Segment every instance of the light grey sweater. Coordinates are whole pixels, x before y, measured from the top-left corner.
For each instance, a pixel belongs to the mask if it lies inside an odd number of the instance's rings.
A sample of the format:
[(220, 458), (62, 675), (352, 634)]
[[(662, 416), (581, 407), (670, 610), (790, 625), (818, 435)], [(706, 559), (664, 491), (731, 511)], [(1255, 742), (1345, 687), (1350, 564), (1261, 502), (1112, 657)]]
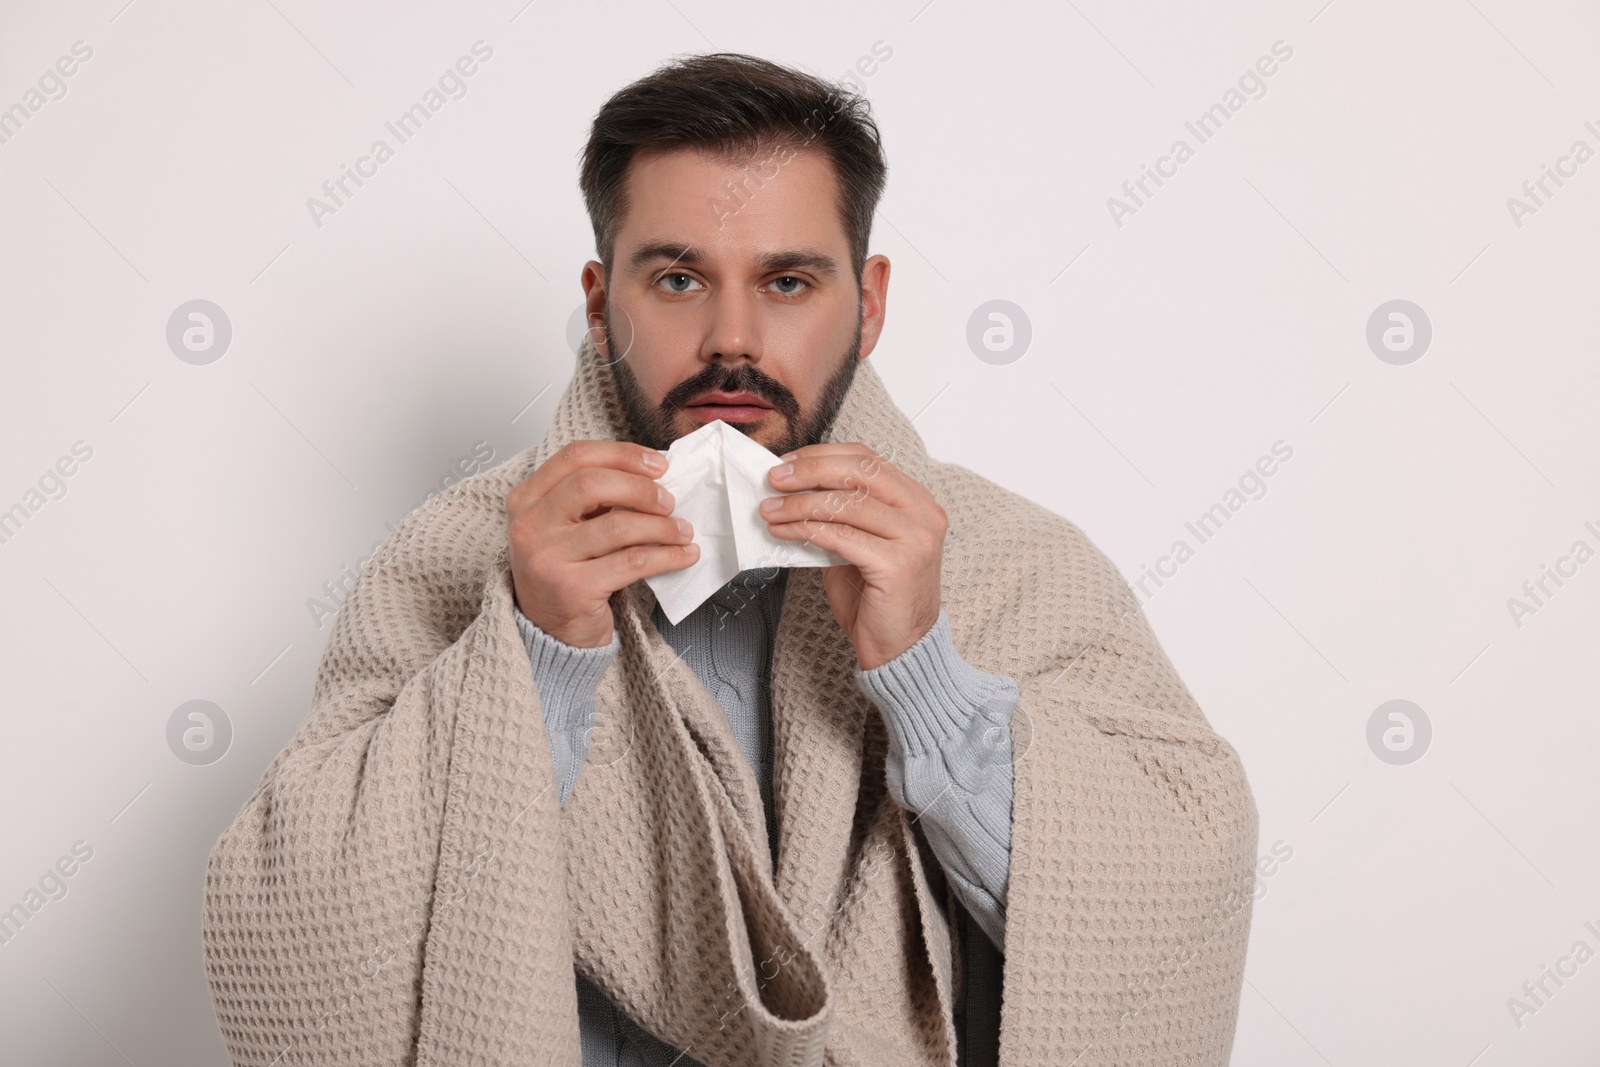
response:
[[(964, 977), (955, 1007), (961, 1067), (991, 1067), (997, 1062), (1007, 874), (1009, 866), (1013, 783), (1010, 724), (1018, 693), (1013, 679), (971, 667), (954, 648), (943, 609), (935, 624), (915, 645), (876, 669), (855, 671), (855, 682), (882, 712), (890, 742), (885, 771), (890, 794), (916, 818), (958, 900), (956, 942), (961, 949)], [(653, 623), (727, 712), (735, 737), (753, 769), (763, 798), (775, 866), (778, 835), (772, 792), (769, 663), (788, 569), (745, 570), (674, 627), (656, 607)], [(550, 636), (518, 611), (515, 616), (529, 654), (554, 757), (560, 804), (564, 806), (584, 762), (593, 722), (595, 688), (619, 648), (615, 633), (609, 646), (577, 648)], [(699, 1067), (698, 1062), (642, 1030), (580, 974), (576, 981), (585, 1067)]]

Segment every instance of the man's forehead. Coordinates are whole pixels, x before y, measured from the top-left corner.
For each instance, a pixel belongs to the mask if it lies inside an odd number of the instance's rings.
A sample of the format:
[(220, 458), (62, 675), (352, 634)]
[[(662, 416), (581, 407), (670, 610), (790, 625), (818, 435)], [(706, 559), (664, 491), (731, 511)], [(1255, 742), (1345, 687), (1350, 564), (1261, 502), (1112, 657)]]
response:
[(750, 156), (719, 156), (688, 147), (670, 151), (640, 153), (629, 167), (623, 219), (615, 251), (623, 269), (633, 272), (662, 260), (706, 268), (746, 269), (806, 269), (831, 276), (839, 272), (848, 243), (839, 211), (838, 189), (827, 153), (815, 149), (765, 148)]

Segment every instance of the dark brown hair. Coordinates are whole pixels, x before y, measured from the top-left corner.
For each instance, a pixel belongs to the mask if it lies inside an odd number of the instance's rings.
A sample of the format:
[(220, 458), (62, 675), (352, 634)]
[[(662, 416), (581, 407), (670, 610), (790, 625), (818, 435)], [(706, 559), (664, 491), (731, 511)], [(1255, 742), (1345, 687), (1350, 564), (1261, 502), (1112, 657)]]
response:
[(740, 159), (779, 149), (817, 146), (829, 157), (837, 180), (839, 214), (849, 242), (853, 270), (859, 285), (875, 210), (885, 185), (887, 168), (878, 131), (865, 98), (810, 74), (740, 53), (713, 53), (674, 60), (618, 91), (598, 111), (581, 158), (580, 185), (594, 230), (597, 251), (609, 282), (616, 236), (627, 210), (624, 180), (636, 152), (697, 148), (715, 158)]

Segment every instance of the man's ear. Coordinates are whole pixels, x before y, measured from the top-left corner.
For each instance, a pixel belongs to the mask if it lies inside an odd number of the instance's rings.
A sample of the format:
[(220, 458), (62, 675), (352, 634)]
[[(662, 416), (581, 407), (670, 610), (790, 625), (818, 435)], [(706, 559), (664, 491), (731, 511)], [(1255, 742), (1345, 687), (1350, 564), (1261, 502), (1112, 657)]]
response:
[(609, 355), (605, 350), (605, 332), (603, 326), (603, 317), (606, 309), (608, 296), (606, 289), (604, 264), (591, 260), (586, 262), (580, 273), (580, 284), (585, 294), (585, 315), (590, 337), (596, 352), (609, 360)]
[(882, 254), (869, 257), (863, 264), (861, 284), (862, 332), (859, 357), (864, 360), (871, 354), (881, 334), (886, 316), (887, 291), (890, 274), (890, 260)]

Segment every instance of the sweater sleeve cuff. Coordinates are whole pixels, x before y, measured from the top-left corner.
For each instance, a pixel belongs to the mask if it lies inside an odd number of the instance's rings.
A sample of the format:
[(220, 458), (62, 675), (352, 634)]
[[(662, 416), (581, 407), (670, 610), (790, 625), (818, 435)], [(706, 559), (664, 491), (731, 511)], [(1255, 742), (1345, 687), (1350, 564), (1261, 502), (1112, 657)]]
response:
[(586, 725), (592, 710), (592, 696), (600, 680), (618, 652), (620, 641), (615, 628), (609, 645), (590, 648), (572, 646), (545, 632), (513, 606), (514, 615), (528, 653), (545, 720), (552, 729), (568, 729)]
[(881, 709), (891, 741), (912, 758), (937, 749), (948, 739), (965, 732), (980, 712), (1014, 708), (1018, 693), (1014, 679), (984, 671), (966, 662), (953, 645), (946, 611), (942, 606), (935, 624), (917, 642), (890, 661), (869, 670), (856, 669), (857, 684)]

